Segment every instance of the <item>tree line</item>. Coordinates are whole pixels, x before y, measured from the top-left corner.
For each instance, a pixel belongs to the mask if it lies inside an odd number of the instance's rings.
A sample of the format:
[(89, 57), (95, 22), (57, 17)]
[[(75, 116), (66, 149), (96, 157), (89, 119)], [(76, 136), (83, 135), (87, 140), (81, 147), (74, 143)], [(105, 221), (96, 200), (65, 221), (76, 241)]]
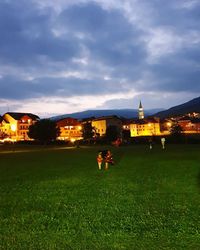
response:
[[(34, 124), (29, 127), (29, 130), (28, 134), (29, 138), (39, 141), (42, 143), (48, 143), (52, 141), (55, 141), (60, 134), (60, 129), (57, 127), (56, 122), (48, 119), (43, 119), (38, 121)], [(82, 124), (82, 136), (84, 140), (89, 140), (93, 138), (98, 138), (100, 137), (96, 130), (94, 126), (93, 128), (90, 122), (87, 122)], [(105, 139), (109, 142), (115, 141), (117, 138), (121, 137), (120, 131), (117, 126), (109, 126), (106, 130)]]

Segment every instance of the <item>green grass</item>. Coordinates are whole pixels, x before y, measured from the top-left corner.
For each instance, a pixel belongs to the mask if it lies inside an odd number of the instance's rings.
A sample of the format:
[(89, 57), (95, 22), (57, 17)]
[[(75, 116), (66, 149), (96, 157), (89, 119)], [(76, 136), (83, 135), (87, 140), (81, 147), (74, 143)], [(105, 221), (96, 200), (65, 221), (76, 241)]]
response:
[(103, 170), (99, 171), (96, 162), (97, 147), (91, 148), (48, 150), (22, 152), (0, 153), (0, 249), (10, 249), (14, 250), (25, 249), (103, 249), (107, 250), (114, 249), (200, 249), (200, 145), (169, 145), (166, 150), (162, 150), (158, 144), (151, 152), (146, 146), (139, 146), (116, 148), (112, 149), (116, 162), (116, 166), (111, 166), (108, 171)]

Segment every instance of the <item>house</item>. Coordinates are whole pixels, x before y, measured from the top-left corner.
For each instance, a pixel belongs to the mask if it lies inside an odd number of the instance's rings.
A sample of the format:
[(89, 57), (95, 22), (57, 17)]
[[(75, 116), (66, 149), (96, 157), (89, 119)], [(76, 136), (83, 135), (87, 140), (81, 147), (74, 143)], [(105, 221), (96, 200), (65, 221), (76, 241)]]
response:
[(8, 122), (5, 120), (4, 119), (1, 115), (0, 118), (0, 139), (4, 139), (4, 138), (8, 137), (9, 130), (10, 126)]
[(110, 126), (116, 126), (119, 130), (121, 134), (122, 128), (122, 122), (120, 118), (116, 116), (102, 116), (104, 117), (100, 117), (92, 120), (92, 127), (94, 127), (96, 132), (99, 136), (102, 136), (106, 134), (106, 129)]
[(36, 115), (29, 113), (22, 113), (12, 112), (8, 112), (3, 115), (2, 128), (3, 132), (4, 131), (8, 138), (9, 138), (15, 141), (24, 140), (30, 140), (30, 138), (28, 136), (29, 127), (39, 120), (39, 117)]
[(131, 137), (142, 136), (149, 136), (160, 135), (160, 123), (158, 119), (154, 118), (147, 118), (145, 119), (138, 119), (132, 120), (131, 124), (130, 125), (130, 133)]
[(174, 122), (174, 120), (169, 118), (164, 118), (166, 119), (161, 119), (160, 122), (160, 131), (162, 135), (169, 135)]
[(152, 117), (145, 118), (144, 116), (144, 112), (143, 107), (141, 102), (140, 100), (138, 111), (138, 119), (133, 119), (128, 122), (130, 123), (127, 123), (127, 122), (123, 124), (123, 130), (130, 130), (130, 135), (131, 137), (142, 136), (150, 136), (159, 135), (161, 134), (160, 129), (160, 121), (158, 118)]
[(180, 125), (184, 133), (200, 133), (200, 118), (191, 118), (188, 116), (187, 116), (180, 118), (178, 121), (178, 125)]
[(57, 138), (60, 140), (67, 140), (74, 141), (82, 139), (82, 134), (81, 129), (82, 131), (81, 123), (76, 119), (69, 117), (65, 118), (64, 118), (57, 121), (56, 123), (60, 130), (60, 136)]

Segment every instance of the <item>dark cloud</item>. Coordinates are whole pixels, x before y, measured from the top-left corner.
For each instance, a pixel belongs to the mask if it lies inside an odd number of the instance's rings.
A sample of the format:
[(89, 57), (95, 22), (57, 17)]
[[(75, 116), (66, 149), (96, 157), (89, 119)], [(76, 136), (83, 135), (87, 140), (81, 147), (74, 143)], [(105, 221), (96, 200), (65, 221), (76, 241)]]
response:
[[(190, 92), (199, 95), (200, 91), (200, 70), (199, 66), (200, 56), (200, 34), (199, 30), (200, 16), (200, 5), (188, 8), (184, 7), (184, 1), (171, 0), (163, 2), (157, 0), (137, 2), (133, 3), (145, 9), (146, 16), (141, 16), (131, 21), (131, 12), (128, 13), (114, 5), (107, 9), (99, 4), (89, 1), (82, 3), (71, 4), (63, 7), (59, 13), (49, 7), (39, 8), (35, 1), (20, 0), (16, 1), (7, 1), (1, 0), (0, 6), (0, 98), (18, 100), (42, 97), (51, 97), (58, 96), (64, 98), (75, 95), (103, 95), (116, 94), (134, 91), (152, 93), (165, 92), (175, 93)], [(78, 77), (71, 77), (70, 72), (78, 72)], [(146, 19), (146, 26), (139, 20)], [(141, 15), (132, 10), (134, 16)], [(68, 76), (63, 77), (63, 72), (67, 72)], [(115, 102), (119, 108), (121, 102)], [(155, 42), (152, 50), (152, 41)], [(81, 63), (81, 59), (87, 60)], [(31, 80), (27, 80), (28, 76)]]
[(0, 2), (0, 31), (1, 35), (0, 44), (0, 62), (5, 63), (16, 64), (20, 64), (21, 66), (32, 65), (36, 64), (35, 67), (41, 63), (40, 60), (41, 56), (45, 56), (50, 60), (61, 61), (65, 61), (69, 60), (79, 52), (79, 46), (76, 41), (71, 38), (61, 38), (55, 37), (51, 30), (52, 14), (51, 12), (42, 12), (37, 9), (35, 5), (22, 1), (17, 1), (11, 4), (8, 2)]
[(0, 98), (15, 99), (19, 100), (24, 99), (34, 98), (46, 96), (46, 97), (55, 96), (66, 97), (70, 97), (74, 95), (88, 95), (90, 94), (95, 95), (111, 93), (115, 92), (116, 93), (122, 93), (128, 91), (126, 87), (122, 85), (122, 86), (118, 84), (117, 86), (111, 82), (105, 80), (99, 79), (88, 80), (84, 79), (74, 78), (73, 77), (69, 78), (38, 78), (30, 81), (26, 81), (21, 79), (16, 79), (12, 77), (5, 77), (0, 79)]
[(105, 28), (107, 24), (107, 18), (109, 18), (105, 10), (102, 9), (99, 5), (92, 3), (87, 3), (89, 4), (84, 4), (71, 6), (60, 13), (59, 20), (60, 24), (65, 25), (73, 30), (78, 31), (91, 33), (96, 34), (104, 32)]
[[(199, 29), (199, 23), (196, 21), (199, 19), (200, 5), (195, 5), (192, 7), (192, 1), (178, 0), (169, 0), (164, 2), (159, 0), (152, 0), (150, 1), (144, 1), (146, 5), (146, 8), (151, 8), (153, 17), (152, 15), (151, 21), (152, 25), (158, 26), (166, 26), (174, 28), (179, 33), (187, 31), (191, 29)], [(190, 4), (191, 6), (191, 7), (186, 8), (186, 3)]]
[(130, 64), (135, 65), (141, 62), (145, 57), (146, 53), (144, 48), (139, 40), (141, 33), (137, 28), (132, 26), (124, 16), (119, 11), (113, 10), (107, 11), (101, 8), (98, 4), (91, 4), (79, 5), (81, 6), (74, 5), (62, 12), (59, 18), (61, 25), (65, 25), (71, 28), (74, 32), (78, 32), (86, 34), (86, 38), (85, 41), (82, 41), (92, 54), (93, 58), (114, 67), (123, 65), (125, 67)]
[(166, 57), (159, 61), (159, 64), (154, 64), (146, 69), (154, 76), (151, 80), (151, 84), (146, 86), (148, 90), (159, 91), (166, 91), (173, 92), (186, 91), (195, 93), (200, 93), (200, 69), (199, 65), (200, 57), (200, 52), (199, 48), (193, 48), (185, 49), (178, 52), (173, 55)]

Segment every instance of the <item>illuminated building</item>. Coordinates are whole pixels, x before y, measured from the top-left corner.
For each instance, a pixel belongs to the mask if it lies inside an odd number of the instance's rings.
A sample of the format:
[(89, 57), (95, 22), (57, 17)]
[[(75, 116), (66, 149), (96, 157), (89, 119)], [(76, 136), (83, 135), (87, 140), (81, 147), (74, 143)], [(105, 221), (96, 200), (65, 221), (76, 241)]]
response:
[(102, 136), (106, 134), (106, 129), (110, 126), (115, 126), (119, 129), (120, 133), (122, 129), (122, 123), (121, 119), (116, 116), (102, 116), (104, 117), (97, 118), (92, 120), (92, 127), (94, 127), (96, 132), (99, 136)]
[(189, 116), (191, 118), (200, 118), (200, 113), (196, 112), (191, 112), (193, 113), (188, 113), (187, 116)]
[(29, 127), (39, 120), (39, 117), (36, 115), (29, 113), (22, 113), (12, 112), (8, 112), (3, 115), (2, 127), (2, 131), (8, 136), (6, 137), (14, 141), (25, 140), (30, 140), (30, 138), (28, 136)]
[(1, 115), (0, 118), (0, 139), (4, 139), (4, 138), (8, 137), (8, 135), (10, 131), (10, 125), (6, 120), (5, 121)]
[(142, 136), (147, 136), (160, 135), (160, 124), (159, 119), (155, 118), (144, 118), (144, 111), (142, 106), (141, 101), (140, 101), (138, 113), (138, 119), (133, 119), (130, 123), (129, 128), (130, 126), (130, 135), (131, 137)]
[(162, 135), (169, 135), (170, 133), (171, 128), (173, 124), (173, 120), (169, 118), (165, 119), (160, 120), (160, 130)]
[(57, 138), (60, 140), (69, 140), (73, 142), (77, 140), (83, 139), (82, 138), (82, 134), (81, 130), (82, 130), (81, 124), (78, 120), (73, 118), (67, 117), (68, 118), (61, 119), (56, 122), (56, 123), (60, 130), (60, 136)]
[(182, 129), (183, 133), (190, 134), (200, 133), (200, 119), (198, 118), (191, 118), (186, 116), (186, 117), (181, 118), (177, 121), (178, 125), (180, 125)]
[(142, 136), (149, 136), (160, 135), (160, 125), (159, 120), (158, 120), (154, 118), (148, 118), (140, 120), (142, 119), (133, 120), (130, 125), (130, 133), (131, 137)]

